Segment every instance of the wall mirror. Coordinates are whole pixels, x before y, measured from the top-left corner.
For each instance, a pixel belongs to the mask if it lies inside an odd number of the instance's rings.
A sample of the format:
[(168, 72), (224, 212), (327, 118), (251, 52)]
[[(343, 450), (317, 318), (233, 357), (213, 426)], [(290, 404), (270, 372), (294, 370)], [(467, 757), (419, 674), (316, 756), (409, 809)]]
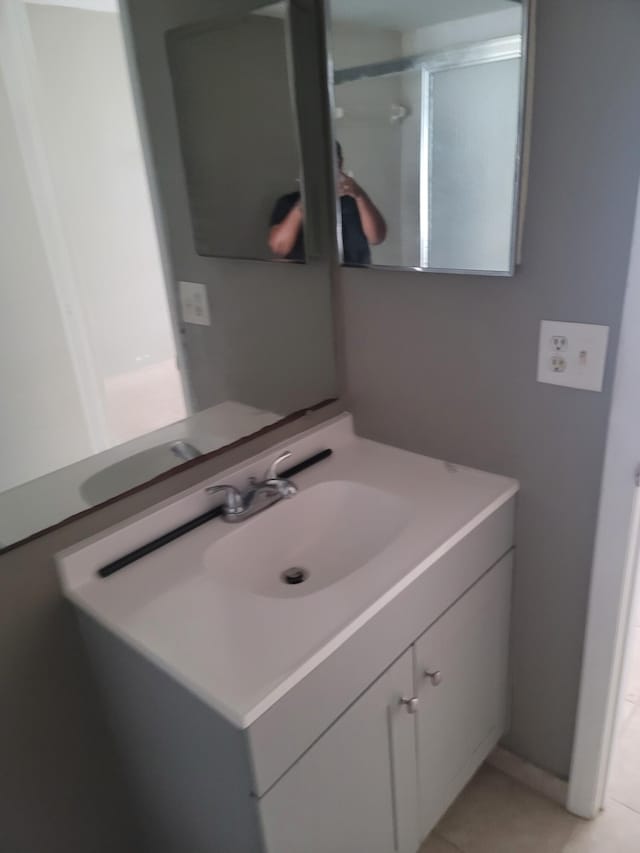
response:
[[(281, 3), (266, 16), (262, 4), (208, 0), (79, 0), (73, 3), (4, 1), (0, 5), (0, 164), (1, 175), (0, 328), (4, 356), (0, 361), (0, 549), (138, 486), (171, 469), (336, 396), (329, 275), (313, 227), (314, 205), (321, 196), (312, 179), (307, 192), (301, 163), (319, 158), (303, 150), (295, 102), (307, 101), (311, 117), (326, 114), (325, 88), (316, 83), (301, 91), (290, 64), (297, 53), (287, 47), (288, 6)], [(304, 264), (260, 264), (201, 256), (267, 257), (271, 213), (282, 195), (305, 193), (305, 236), (317, 245)], [(327, 210), (331, 180), (328, 133), (325, 137)], [(303, 26), (298, 55), (308, 53)], [(302, 17), (316, 28), (313, 8)]]
[(523, 140), (528, 4), (514, 0), (368, 0), (330, 0), (335, 138), (337, 142), (337, 207), (342, 223), (338, 230), (344, 265), (506, 275), (513, 274), (517, 252), (520, 174)]
[(291, 77), (287, 47), (287, 8), (284, 2), (240, 14), (218, 15), (173, 29), (167, 35), (167, 49), (196, 250), (199, 255), (269, 260), (279, 259), (305, 261), (303, 229), (299, 229), (294, 250), (283, 255), (276, 240), (270, 239), (271, 226), (280, 222), (293, 207), (300, 222), (303, 218), (300, 160), (291, 93)]

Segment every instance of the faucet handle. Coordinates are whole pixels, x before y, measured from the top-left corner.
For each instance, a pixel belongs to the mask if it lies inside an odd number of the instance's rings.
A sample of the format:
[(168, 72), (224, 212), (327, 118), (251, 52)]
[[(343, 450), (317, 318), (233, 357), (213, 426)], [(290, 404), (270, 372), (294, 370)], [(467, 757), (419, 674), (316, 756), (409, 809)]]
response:
[(269, 467), (265, 477), (266, 481), (278, 479), (280, 475), (279, 475), (277, 470), (280, 465), (285, 461), (289, 459), (292, 455), (291, 451), (285, 451), (277, 457)]
[(225, 496), (223, 504), (223, 511), (225, 515), (237, 515), (243, 512), (245, 508), (243, 498), (241, 494), (237, 488), (233, 486), (222, 484), (224, 485), (210, 486), (205, 488), (206, 494), (217, 494), (223, 492)]

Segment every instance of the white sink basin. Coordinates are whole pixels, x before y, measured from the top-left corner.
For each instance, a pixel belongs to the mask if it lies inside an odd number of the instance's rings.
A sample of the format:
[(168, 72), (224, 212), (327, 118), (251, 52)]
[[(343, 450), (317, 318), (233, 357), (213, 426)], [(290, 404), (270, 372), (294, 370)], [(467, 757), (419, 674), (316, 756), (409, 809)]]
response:
[[(261, 596), (283, 598), (295, 598), (316, 592), (343, 579), (378, 555), (394, 541), (407, 523), (411, 506), (407, 501), (376, 488), (349, 481), (329, 481), (318, 484), (240, 524), (208, 548), (204, 555), (204, 563), (212, 578), (217, 582)], [(290, 569), (303, 570), (304, 582), (288, 584), (282, 574)]]

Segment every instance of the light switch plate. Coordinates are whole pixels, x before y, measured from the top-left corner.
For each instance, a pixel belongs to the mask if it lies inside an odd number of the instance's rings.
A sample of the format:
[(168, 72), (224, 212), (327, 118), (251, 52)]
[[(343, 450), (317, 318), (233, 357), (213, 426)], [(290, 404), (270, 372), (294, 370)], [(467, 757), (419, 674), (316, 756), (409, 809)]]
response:
[(182, 316), (184, 322), (193, 324), (211, 326), (206, 286), (198, 282), (179, 281), (179, 294)]
[(602, 388), (607, 350), (609, 327), (600, 325), (550, 321), (541, 321), (538, 360), (538, 373), (537, 378), (540, 382), (599, 392)]

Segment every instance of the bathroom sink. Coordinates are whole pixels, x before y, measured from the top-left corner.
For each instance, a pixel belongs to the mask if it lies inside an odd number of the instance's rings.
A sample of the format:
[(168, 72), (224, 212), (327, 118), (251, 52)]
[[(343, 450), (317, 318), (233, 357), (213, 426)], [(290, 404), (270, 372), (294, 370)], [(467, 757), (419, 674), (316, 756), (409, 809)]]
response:
[(210, 577), (218, 583), (260, 596), (283, 598), (295, 598), (316, 592), (342, 580), (377, 556), (395, 540), (406, 524), (411, 509), (408, 502), (385, 491), (355, 482), (333, 480), (317, 484), (253, 518), (234, 527), (204, 553), (204, 562)]
[[(469, 566), (494, 560), (495, 551), (449, 562), (449, 552), (491, 516), (512, 530), (511, 510), (506, 507), (517, 490), (515, 481), (409, 453), (355, 436), (349, 416), (342, 416), (287, 443), (295, 464), (331, 447), (331, 456), (293, 476), (299, 493), (233, 525), (216, 517), (104, 578), (100, 568), (213, 508), (205, 486), (223, 484), (245, 489), (251, 477), (261, 477), (278, 454), (278, 447), (202, 482), (192, 489), (58, 557), (67, 597), (90, 617), (147, 656), (239, 728), (247, 728), (294, 687), (351, 642), (369, 644), (368, 628), (389, 605), (395, 614), (393, 624), (406, 631), (413, 616), (421, 625), (473, 581)], [(428, 602), (412, 598), (416, 583), (429, 586)]]

